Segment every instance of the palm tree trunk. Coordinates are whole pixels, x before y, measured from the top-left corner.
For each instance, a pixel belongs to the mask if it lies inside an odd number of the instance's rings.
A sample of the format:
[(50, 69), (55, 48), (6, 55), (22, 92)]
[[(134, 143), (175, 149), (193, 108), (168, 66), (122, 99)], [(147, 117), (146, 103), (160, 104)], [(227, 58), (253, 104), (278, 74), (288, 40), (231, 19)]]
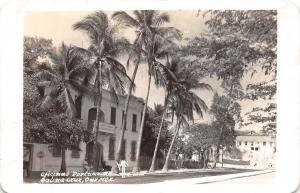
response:
[(173, 137), (169, 148), (168, 153), (166, 157), (165, 163), (162, 170), (163, 172), (167, 172), (168, 170), (168, 164), (171, 152), (173, 146), (179, 130), (179, 124), (180, 126), (179, 121), (178, 119), (177, 121), (177, 127), (175, 133)]
[(155, 163), (158, 149), (159, 141), (160, 141), (160, 137), (164, 121), (164, 118), (167, 111), (166, 104), (165, 107), (161, 122), (157, 138), (154, 152), (151, 164), (149, 171), (149, 172), (153, 172), (155, 169)]
[(133, 88), (136, 75), (139, 66), (139, 62), (137, 62), (131, 79), (131, 82), (128, 93), (125, 104), (124, 115), (122, 124), (122, 128), (120, 138), (117, 149), (115, 161), (112, 166), (111, 171), (113, 174), (119, 173), (117, 165), (118, 162), (119, 164), (121, 153), (122, 143), (124, 136), (126, 126), (127, 122), (127, 116), (129, 104)]
[(65, 88), (64, 91), (64, 95), (66, 100), (67, 106), (67, 113), (70, 118), (75, 118), (77, 115), (76, 108), (74, 102), (70, 93), (69, 89)]
[(93, 157), (92, 164), (93, 162), (93, 169), (94, 171), (98, 171), (99, 167), (99, 163), (97, 162), (100, 160), (96, 160), (96, 156), (97, 146), (97, 142), (100, 126), (100, 114), (101, 110), (102, 94), (102, 63), (100, 62), (98, 70), (99, 77), (98, 90), (97, 110), (96, 117), (96, 123), (95, 130), (96, 128), (95, 135), (93, 149), (93, 155), (95, 155), (91, 157)]
[(141, 124), (140, 129), (138, 141), (137, 145), (136, 160), (135, 164), (132, 171), (134, 173), (136, 173), (140, 171), (139, 164), (140, 153), (141, 147), (142, 137), (144, 125), (145, 119), (145, 117), (147, 106), (150, 90), (151, 81), (151, 77), (152, 77), (150, 73), (149, 74), (148, 85), (146, 98), (143, 111)]
[(61, 158), (62, 156), (61, 162), (61, 166), (60, 171), (61, 173), (66, 172), (66, 166), (65, 151), (65, 147), (63, 146), (61, 146)]

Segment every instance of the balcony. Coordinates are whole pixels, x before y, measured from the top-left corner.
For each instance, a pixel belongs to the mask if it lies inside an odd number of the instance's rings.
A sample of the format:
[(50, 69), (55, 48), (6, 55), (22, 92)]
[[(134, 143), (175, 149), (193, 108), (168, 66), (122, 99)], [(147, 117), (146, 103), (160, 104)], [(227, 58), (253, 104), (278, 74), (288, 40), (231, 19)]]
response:
[[(106, 133), (115, 134), (115, 133), (117, 126), (113, 125), (108, 123), (100, 122), (99, 129), (100, 132)], [(80, 120), (81, 123), (83, 127), (88, 129), (91, 128), (92, 128), (92, 127), (89, 127), (89, 125), (93, 125), (93, 129), (93, 131), (95, 131), (95, 127), (96, 123), (94, 120), (93, 123), (88, 124), (88, 121), (86, 120)]]
[(100, 126), (99, 131), (101, 132), (115, 134), (115, 133), (117, 126), (113, 125), (108, 123), (100, 122), (99, 128)]

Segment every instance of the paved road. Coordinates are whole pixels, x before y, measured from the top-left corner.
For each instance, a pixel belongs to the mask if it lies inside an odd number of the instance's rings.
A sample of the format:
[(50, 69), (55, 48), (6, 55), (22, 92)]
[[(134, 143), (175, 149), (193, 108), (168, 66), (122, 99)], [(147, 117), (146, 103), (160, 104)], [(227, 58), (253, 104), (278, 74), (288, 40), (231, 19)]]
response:
[(246, 177), (241, 177), (225, 180), (217, 182), (214, 183), (218, 184), (222, 184), (235, 183), (239, 183), (256, 184), (270, 184), (275, 183), (275, 180), (276, 172), (272, 172), (270, 173), (254, 175)]
[(200, 171), (202, 170), (197, 171), (183, 172), (177, 172), (165, 174), (153, 174), (149, 175), (132, 177), (124, 178), (125, 179), (119, 178), (116, 179), (111, 183), (116, 184), (145, 184), (161, 182), (168, 181), (186, 179), (192, 179), (205, 177), (212, 176), (216, 176), (230, 174), (234, 174), (252, 171), (254, 170), (242, 169), (217, 169), (215, 170), (208, 170)]

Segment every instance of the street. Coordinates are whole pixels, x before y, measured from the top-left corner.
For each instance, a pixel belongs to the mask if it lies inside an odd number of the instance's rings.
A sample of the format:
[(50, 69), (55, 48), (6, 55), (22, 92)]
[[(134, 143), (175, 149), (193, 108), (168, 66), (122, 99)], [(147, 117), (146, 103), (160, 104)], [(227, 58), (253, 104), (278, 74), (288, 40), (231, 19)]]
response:
[(239, 177), (231, 179), (221, 181), (217, 182), (214, 183), (218, 184), (222, 184), (235, 183), (259, 184), (270, 184), (275, 183), (276, 172), (272, 172), (270, 173), (260, 174), (256, 175), (252, 175), (245, 177)]
[(182, 181), (184, 180), (189, 181), (193, 181), (193, 182), (198, 179), (209, 178), (207, 177), (213, 178), (219, 176), (230, 175), (234, 175), (232, 174), (238, 175), (243, 173), (256, 171), (257, 170), (241, 169), (218, 168), (218, 169), (201, 170), (187, 171), (183, 171), (164, 173), (158, 173), (146, 174), (143, 176), (134, 176), (123, 178), (115, 178), (113, 182), (110, 183), (115, 184), (142, 184), (159, 183), (177, 181)]

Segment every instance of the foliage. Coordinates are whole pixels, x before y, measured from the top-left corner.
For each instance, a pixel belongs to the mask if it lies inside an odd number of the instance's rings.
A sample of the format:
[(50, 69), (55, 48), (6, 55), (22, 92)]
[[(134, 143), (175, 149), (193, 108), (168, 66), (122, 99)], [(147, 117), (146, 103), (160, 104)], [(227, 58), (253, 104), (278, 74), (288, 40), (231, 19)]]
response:
[(84, 80), (88, 77), (90, 77), (92, 73), (88, 67), (85, 64), (83, 57), (81, 57), (81, 49), (76, 47), (70, 46), (66, 46), (63, 42), (59, 49), (55, 53), (54, 51), (52, 57), (54, 64), (47, 68), (42, 69), (35, 74), (38, 79), (37, 87), (39, 91), (41, 97), (43, 97), (43, 101), (40, 108), (47, 109), (52, 107), (50, 106), (58, 102), (71, 118), (75, 118), (77, 114), (74, 102), (74, 100), (71, 96), (71, 91), (74, 91), (78, 95), (82, 95), (84, 92), (88, 96), (94, 96), (94, 91), (84, 84)]
[[(108, 19), (107, 14), (102, 11), (98, 11), (88, 15), (81, 20), (77, 22), (73, 25), (73, 30), (79, 30), (83, 31), (88, 35), (90, 42), (89, 48), (84, 52), (88, 57), (92, 59), (91, 64), (92, 62), (95, 71), (94, 86), (97, 90), (99, 96), (101, 88), (105, 87), (109, 90), (112, 97), (114, 99), (118, 102), (117, 93), (121, 94), (125, 94), (125, 85), (131, 84), (132, 82), (126, 73), (126, 69), (116, 58), (127, 52), (130, 48), (130, 44), (127, 39), (123, 37), (119, 37), (119, 26), (114, 24)], [(101, 71), (99, 68), (101, 63)]]
[(52, 50), (53, 52), (53, 46), (52, 41), (53, 40), (49, 39), (34, 37), (29, 37), (25, 36), (24, 39), (24, 43), (23, 62), (24, 63), (23, 65), (26, 71), (31, 70), (37, 67), (41, 64), (42, 64), (41, 60), (51, 56)]
[(272, 134), (270, 135), (276, 134), (276, 118), (277, 120), (276, 104), (274, 103), (268, 103), (266, 106), (262, 107), (257, 107), (252, 109), (252, 111), (246, 113), (245, 115), (248, 116), (248, 122), (245, 123), (246, 126), (250, 124), (256, 123), (260, 123), (263, 124), (262, 129), (262, 133), (267, 134)]
[[(169, 15), (166, 13), (153, 10), (143, 10), (139, 11), (133, 11), (133, 17), (129, 14), (123, 11), (115, 12), (112, 17), (116, 20), (120, 22), (124, 25), (128, 27), (134, 28), (136, 33), (136, 37), (133, 44), (132, 50), (129, 54), (129, 57), (127, 63), (128, 64), (132, 57), (136, 65), (135, 70), (137, 68), (143, 58), (148, 66), (148, 73), (149, 77), (147, 93), (145, 101), (145, 106), (143, 111), (141, 127), (140, 133), (137, 146), (138, 148), (136, 156), (136, 164), (133, 170), (135, 172), (139, 170), (139, 158), (141, 146), (141, 141), (142, 135), (144, 128), (144, 119), (146, 112), (145, 112), (148, 100), (150, 89), (150, 85), (152, 76), (154, 76), (155, 82), (158, 86), (160, 77), (160, 69), (157, 67), (162, 65), (155, 59), (161, 57), (166, 54), (166, 46), (162, 45), (176, 45), (171, 41), (174, 39), (181, 39), (181, 33), (177, 29), (170, 27), (160, 27), (165, 23), (169, 22)], [(163, 44), (159, 44), (159, 42), (163, 42)], [(120, 144), (122, 139), (121, 139), (119, 143)]]
[(214, 120), (212, 124), (212, 127), (217, 130), (219, 138), (217, 144), (217, 148), (221, 147), (220, 146), (229, 148), (233, 146), (234, 146), (235, 135), (234, 130), (237, 123), (241, 123), (242, 120), (241, 115), (241, 106), (234, 100), (228, 97), (224, 96), (220, 96), (217, 94), (215, 94), (213, 100), (212, 105), (210, 111), (213, 115), (214, 116)]
[(71, 148), (78, 145), (79, 141), (85, 140), (85, 141), (89, 140), (90, 135), (88, 131), (86, 131), (78, 120), (71, 119), (64, 115), (62, 110), (58, 104), (54, 105), (50, 108), (46, 110), (44, 110), (38, 107), (42, 101), (39, 96), (36, 87), (36, 83), (37, 81), (33, 75), (24, 74), (24, 93), (23, 130), (23, 137), (24, 141), (28, 142), (39, 143), (49, 143), (61, 145)]
[[(156, 105), (154, 111), (150, 108), (147, 109), (147, 112), (145, 116), (145, 122), (143, 135), (141, 149), (141, 156), (146, 155), (152, 158), (156, 140), (158, 134), (158, 130), (160, 126), (160, 123), (163, 111), (163, 107), (160, 105)], [(169, 145), (171, 140), (172, 135), (170, 131), (167, 129), (168, 125), (169, 124), (165, 121), (162, 129), (159, 146), (158, 147), (158, 157), (161, 158), (164, 156), (164, 153)]]
[(203, 111), (206, 111), (208, 108), (206, 104), (201, 97), (195, 94), (195, 90), (200, 89), (211, 89), (210, 85), (206, 84), (207, 83), (200, 82), (201, 78), (202, 72), (197, 69), (199, 66), (192, 65), (191, 63), (185, 63), (185, 61), (180, 61), (173, 64), (173, 68), (176, 72), (177, 85), (171, 92), (168, 98), (169, 102), (167, 103), (170, 110), (170, 114), (172, 115), (172, 121), (176, 115), (175, 133), (171, 142), (164, 167), (163, 168), (164, 171), (168, 170), (168, 165), (169, 157), (171, 152), (179, 130), (183, 130), (189, 127), (189, 121), (194, 123), (194, 112), (198, 114), (201, 117), (203, 117)]
[(185, 135), (187, 139), (187, 143), (186, 145), (190, 147), (194, 152), (198, 152), (199, 153), (208, 148), (212, 146), (216, 146), (218, 142), (219, 136), (219, 134), (218, 129), (215, 128), (210, 125), (206, 124), (197, 124), (192, 126), (183, 134)]
[(195, 56), (199, 65), (206, 66), (207, 71), (213, 76), (215, 76), (223, 81), (222, 85), (225, 89), (225, 93), (229, 96), (236, 99), (243, 99), (245, 94), (239, 81), (247, 74), (255, 74), (258, 68), (262, 69), (268, 76), (276, 76), (276, 67), (277, 57), (276, 53), (277, 49), (277, 12), (272, 10), (270, 11), (237, 11), (227, 10), (225, 11), (209, 11), (202, 14), (206, 21), (205, 23), (209, 31), (198, 36), (190, 40), (186, 46), (182, 48), (182, 56)]

